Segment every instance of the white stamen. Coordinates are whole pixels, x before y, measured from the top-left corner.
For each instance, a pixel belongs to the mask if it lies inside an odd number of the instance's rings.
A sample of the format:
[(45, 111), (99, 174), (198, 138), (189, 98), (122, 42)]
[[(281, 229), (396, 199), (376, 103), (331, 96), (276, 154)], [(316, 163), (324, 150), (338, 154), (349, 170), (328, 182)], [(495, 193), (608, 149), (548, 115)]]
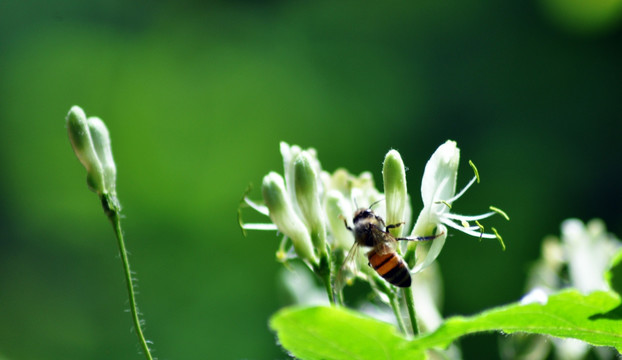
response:
[(251, 223), (249, 224), (243, 224), (242, 228), (246, 230), (272, 230), (276, 231), (278, 230), (277, 225), (273, 224)]
[(484, 214), (476, 215), (461, 215), (449, 213), (444, 214), (444, 217), (454, 220), (463, 221), (475, 221), (487, 218), (496, 214), (496, 212), (492, 211), (494, 212), (489, 212)]
[[(440, 220), (444, 224), (448, 226), (464, 233), (475, 237), (487, 238), (488, 239), (493, 239), (497, 238), (497, 236), (493, 234), (486, 233), (482, 233), (478, 231), (471, 230), (455, 223), (447, 218), (444, 218)], [(480, 229), (479, 227), (475, 227), (475, 229)]]
[(247, 197), (244, 197), (244, 201), (251, 207), (255, 210), (262, 214), (266, 216), (269, 216), (269, 211), (267, 207), (263, 205), (260, 205), (254, 202)]
[(445, 201), (450, 204), (452, 203), (461, 197), (473, 184), (473, 183), (478, 179), (474, 176), (468, 184), (456, 195), (450, 199), (446, 200)]

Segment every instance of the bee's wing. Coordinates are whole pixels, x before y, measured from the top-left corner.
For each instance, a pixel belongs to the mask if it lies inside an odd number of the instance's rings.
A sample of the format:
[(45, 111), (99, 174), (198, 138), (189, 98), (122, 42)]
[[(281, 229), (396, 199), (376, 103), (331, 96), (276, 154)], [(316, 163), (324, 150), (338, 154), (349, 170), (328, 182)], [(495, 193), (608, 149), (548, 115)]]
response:
[(386, 231), (384, 231), (379, 228), (375, 226), (372, 229), (373, 236), (376, 241), (374, 248), (378, 255), (384, 255), (395, 251), (397, 244), (396, 238)]
[(347, 280), (348, 274), (356, 274), (357, 269), (356, 258), (357, 258), (360, 246), (355, 242), (349, 251), (342, 265), (339, 270), (336, 282), (336, 287), (339, 292), (344, 287)]

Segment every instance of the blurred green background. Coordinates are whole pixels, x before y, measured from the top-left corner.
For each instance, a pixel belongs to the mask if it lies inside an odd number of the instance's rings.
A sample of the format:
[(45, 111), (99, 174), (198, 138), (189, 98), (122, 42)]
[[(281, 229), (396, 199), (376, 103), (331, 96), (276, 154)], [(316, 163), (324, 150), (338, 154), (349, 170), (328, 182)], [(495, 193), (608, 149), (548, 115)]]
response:
[[(445, 315), (468, 314), (519, 299), (529, 264), (538, 257), (542, 236), (559, 233), (559, 223), (567, 217), (603, 218), (612, 232), (622, 236), (621, 174), (622, 47), (621, 0), (575, 1), (568, 0), (423, 2), (235, 1), (231, 2), (174, 1), (0, 1), (0, 195), (0, 353), (10, 359), (141, 359), (131, 324), (119, 257), (111, 228), (95, 195), (86, 189), (85, 172), (70, 149), (63, 118), (74, 103), (105, 120), (111, 132), (118, 173), (118, 192), (124, 208), (124, 230), (139, 288), (138, 303), (146, 321), (146, 333), (159, 359), (285, 359), (266, 323), (270, 315), (287, 304), (279, 294), (274, 255), (279, 240), (274, 233), (251, 233), (244, 239), (237, 225), (237, 204), (250, 181), (257, 185), (269, 170), (282, 171), (278, 141), (315, 147), (326, 171), (344, 166), (354, 173), (372, 170), (380, 187), (381, 161), (390, 148), (398, 149), (409, 169), (408, 178), (415, 211), (420, 210), (419, 187), (425, 161), (446, 138), (456, 140), (462, 151), (460, 186), (472, 176), (466, 160), (477, 163), (482, 179), (455, 207), (457, 212), (480, 213), (491, 203), (509, 212), (511, 223), (496, 222), (509, 248), (503, 253), (496, 241), (479, 242), (462, 234), (453, 234), (440, 257), (445, 286)], [(496, 335), (482, 335), (461, 340), (466, 358), (494, 357), (497, 345)], [(257, 188), (250, 196), (260, 198)]]

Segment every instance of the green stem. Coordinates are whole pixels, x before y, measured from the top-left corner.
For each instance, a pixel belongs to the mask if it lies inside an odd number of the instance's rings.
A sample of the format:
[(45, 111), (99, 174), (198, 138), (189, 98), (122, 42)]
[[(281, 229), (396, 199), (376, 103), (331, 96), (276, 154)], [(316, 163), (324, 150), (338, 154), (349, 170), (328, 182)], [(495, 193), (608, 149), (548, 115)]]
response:
[(408, 311), (411, 324), (414, 337), (418, 335), (420, 331), (416, 317), (412, 288), (408, 287), (402, 289)]
[(314, 270), (324, 283), (325, 287), (329, 300), (331, 304), (336, 304), (335, 300), (334, 291), (331, 279), (332, 279), (332, 267), (330, 258), (327, 252), (323, 252), (320, 256), (320, 261), (319, 266), (315, 267), (314, 265)]
[(336, 304), (335, 300), (334, 293), (331, 280), (330, 273), (326, 274), (328, 275), (325, 275), (323, 280), (325, 285), (326, 291), (328, 295), (330, 303), (332, 304)]
[(398, 293), (393, 290), (395, 289), (391, 286), (375, 272), (371, 273), (372, 281), (372, 287), (377, 291), (385, 294), (389, 299), (389, 303), (393, 311), (400, 329), (405, 335), (409, 335), (408, 334), (401, 312)]
[(399, 327), (403, 334), (408, 335), (407, 331), (400, 309), (398, 296), (395, 295), (397, 294), (393, 294), (393, 296), (390, 296), (390, 304), (393, 310), (395, 316), (397, 320)]
[(112, 223), (118, 242), (119, 251), (121, 256), (130, 304), (130, 309), (135, 330), (137, 334), (139, 342), (145, 355), (148, 360), (153, 360), (149, 347), (143, 333), (136, 302), (132, 277), (128, 258), (123, 236), (120, 220), (119, 208), (113, 204), (116, 204), (116, 198), (110, 207), (110, 202), (103, 200), (104, 205), (104, 209), (109, 219)]
[(341, 268), (344, 261), (345, 257), (343, 250), (337, 249), (331, 253), (331, 267), (333, 275), (333, 283), (334, 287), (333, 290), (335, 293), (336, 298), (335, 300), (338, 305), (344, 306), (344, 302), (343, 291), (345, 279), (342, 279), (343, 276)]

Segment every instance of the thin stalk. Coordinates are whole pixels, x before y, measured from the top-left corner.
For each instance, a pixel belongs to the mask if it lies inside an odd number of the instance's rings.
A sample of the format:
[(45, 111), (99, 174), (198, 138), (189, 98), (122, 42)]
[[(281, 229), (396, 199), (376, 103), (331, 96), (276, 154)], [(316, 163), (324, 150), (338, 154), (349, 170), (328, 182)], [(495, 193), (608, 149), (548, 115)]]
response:
[(390, 305), (393, 311), (399, 326), (400, 330), (406, 335), (408, 335), (408, 332), (404, 322), (399, 303), (399, 297), (398, 292), (394, 291), (394, 288), (391, 286), (375, 272), (371, 275), (372, 277), (372, 281), (371, 285), (376, 291), (384, 293), (388, 297)]
[(398, 325), (403, 334), (407, 335), (408, 334), (401, 312), (399, 304), (399, 300), (395, 293), (393, 296), (390, 296), (390, 304), (398, 323)]
[(328, 273), (323, 276), (323, 280), (328, 297), (331, 304), (336, 304), (331, 279), (330, 273)]
[(320, 261), (319, 266), (315, 267), (314, 265), (314, 270), (324, 283), (325, 287), (329, 300), (331, 304), (336, 304), (335, 299), (333, 286), (332, 281), (332, 266), (330, 257), (325, 250), (320, 256)]
[(404, 298), (405, 298), (411, 324), (412, 328), (413, 335), (416, 336), (418, 335), (420, 331), (416, 317), (416, 313), (414, 303), (412, 288), (408, 287), (402, 289)]
[[(412, 287), (402, 289), (404, 299), (405, 299), (407, 310), (408, 308), (409, 317), (412, 329), (413, 335), (417, 336), (420, 332), (416, 316), (413, 293)], [(405, 253), (403, 258), (406, 262), (409, 268), (414, 267), (415, 263), (415, 250), (417, 246), (417, 242), (413, 242), (408, 244), (407, 249)]]
[(331, 268), (333, 271), (334, 286), (334, 290), (336, 293), (336, 298), (337, 304), (343, 306), (344, 304), (343, 288), (345, 284), (343, 284), (344, 281), (342, 272), (341, 267), (345, 258), (344, 254), (342, 250), (337, 250), (332, 253), (331, 260)]
[(118, 242), (119, 251), (121, 256), (128, 294), (129, 298), (131, 314), (135, 330), (137, 334), (140, 345), (142, 348), (143, 352), (148, 360), (153, 360), (149, 347), (143, 333), (136, 302), (132, 277), (129, 262), (125, 245), (121, 226), (119, 213), (117, 209), (110, 209), (105, 207), (106, 213), (112, 223)]

